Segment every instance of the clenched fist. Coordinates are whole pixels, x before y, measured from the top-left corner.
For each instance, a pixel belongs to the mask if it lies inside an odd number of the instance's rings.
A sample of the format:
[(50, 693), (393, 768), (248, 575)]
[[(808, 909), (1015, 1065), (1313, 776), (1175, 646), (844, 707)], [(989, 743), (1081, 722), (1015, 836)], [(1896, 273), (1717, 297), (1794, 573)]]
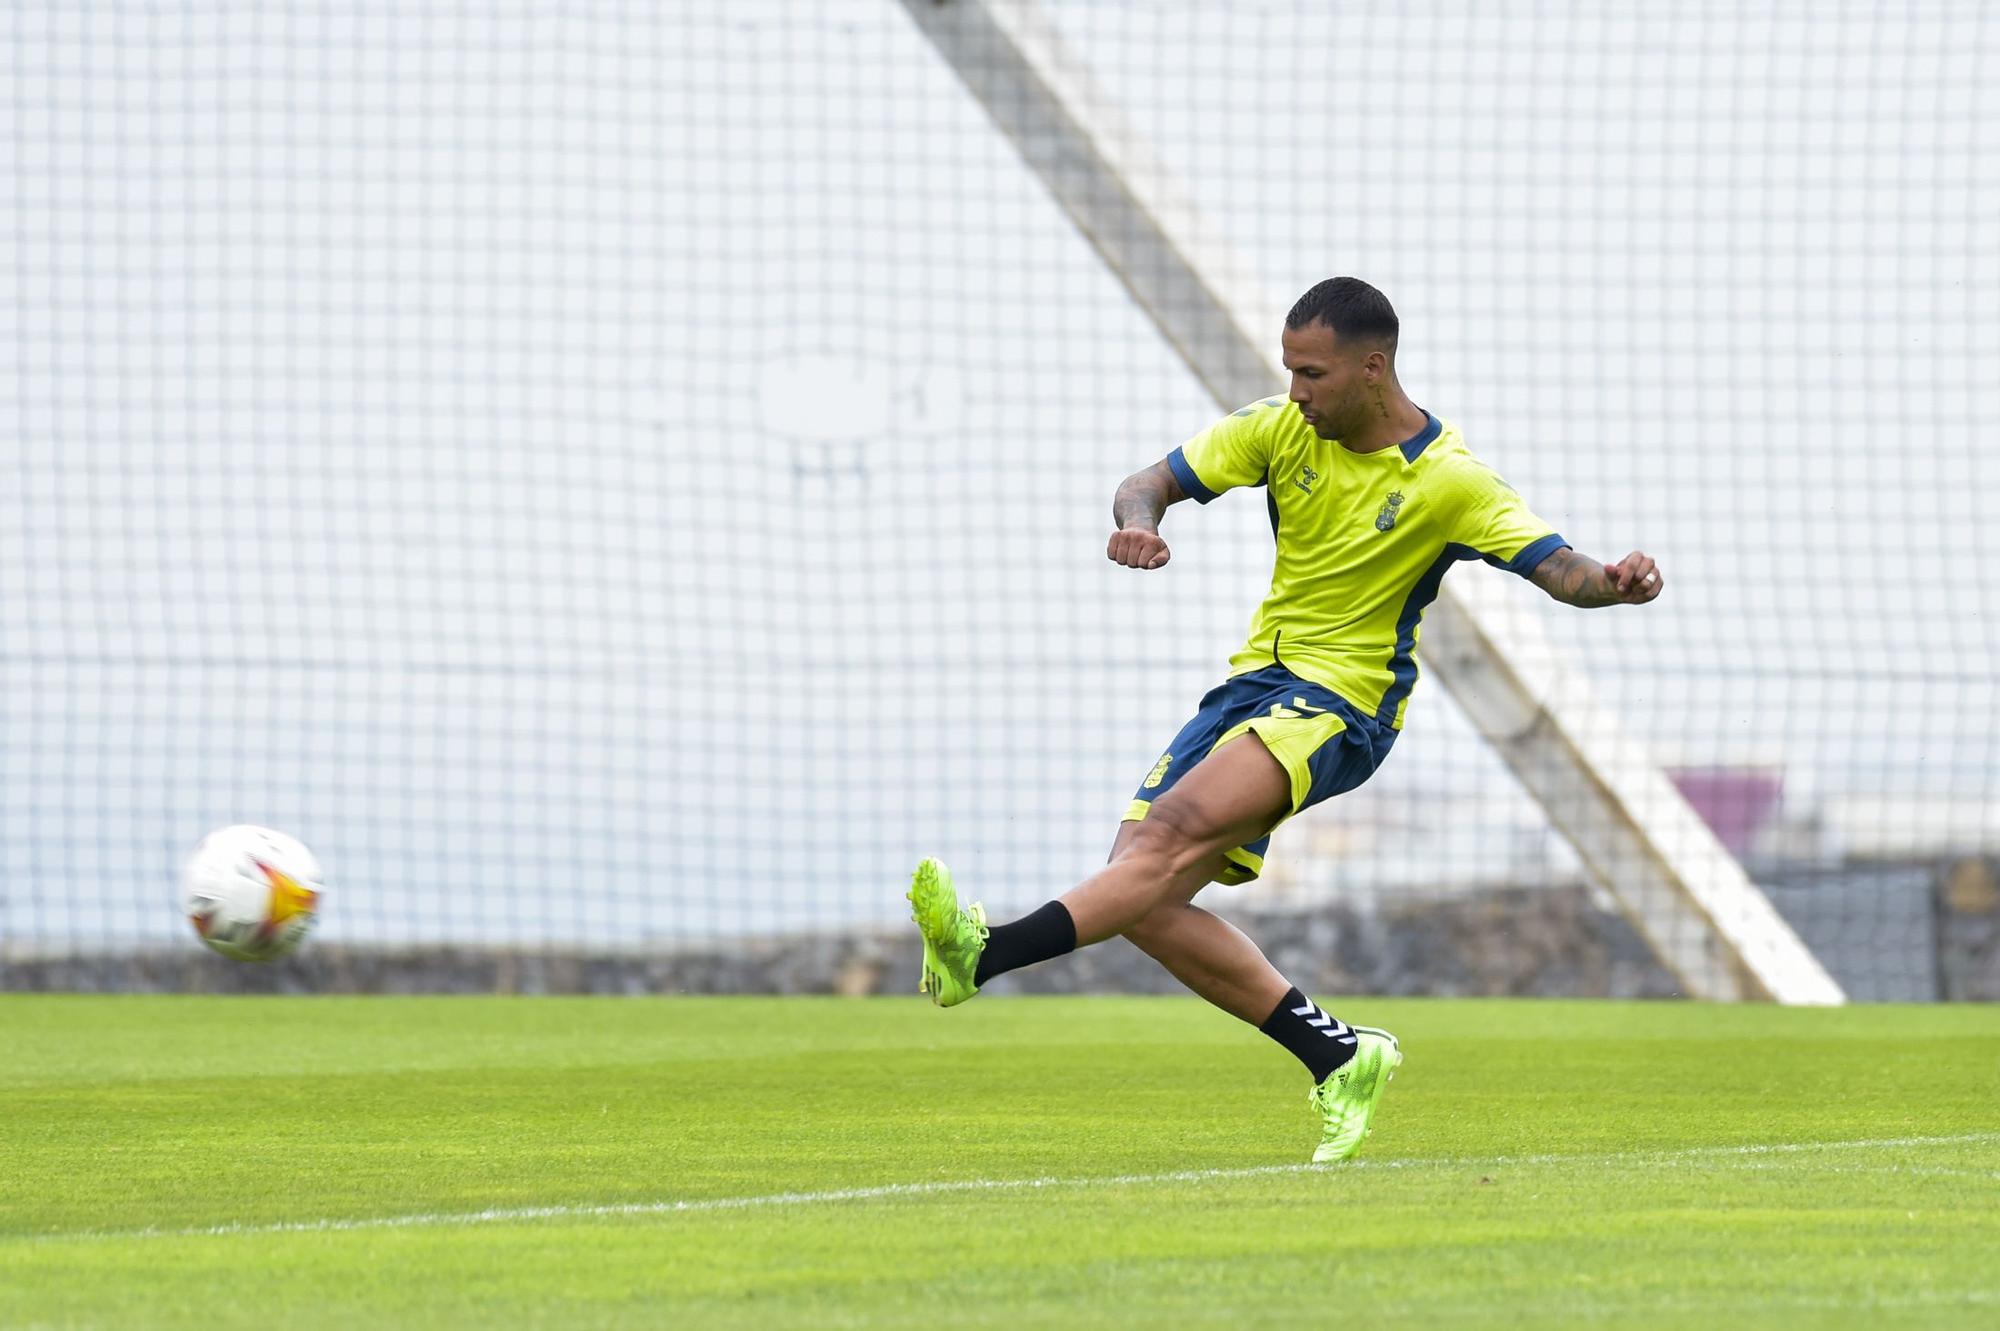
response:
[(1115, 532), (1110, 539), (1106, 556), (1114, 562), (1131, 568), (1144, 569), (1157, 569), (1167, 564), (1171, 553), (1164, 539), (1156, 531), (1135, 527), (1128, 527)]

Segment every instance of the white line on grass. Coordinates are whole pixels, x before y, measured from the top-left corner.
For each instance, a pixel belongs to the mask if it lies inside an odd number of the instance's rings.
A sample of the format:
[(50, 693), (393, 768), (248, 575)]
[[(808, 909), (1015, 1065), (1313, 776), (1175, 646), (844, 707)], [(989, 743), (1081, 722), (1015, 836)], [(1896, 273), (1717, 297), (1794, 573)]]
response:
[(1401, 1170), (1486, 1169), (1557, 1164), (1670, 1163), (1766, 1156), (2000, 1142), (2000, 1133), (1970, 1134), (1706, 1147), (1671, 1150), (1513, 1156), (1363, 1160), (1337, 1165), (1289, 1164), (1122, 1175), (966, 1180), (895, 1184), (843, 1189), (617, 1204), (575, 1204), (252, 1224), (240, 1223), (173, 1229), (94, 1230), (11, 1236), (11, 1241), (46, 1242), (73, 1240), (213, 1237), (457, 1226), (549, 1220), (665, 1215), (975, 1193), (1053, 1189), (1089, 1189), (1321, 1173), (1336, 1174)]
[[(1833, 1171), (1845, 1174), (1978, 1179), (1984, 1181), (2000, 1183), (2000, 1170), (1985, 1170), (1898, 1164), (1873, 1164), (1859, 1163), (1827, 1167)], [(1775, 1162), (1745, 1161), (1732, 1162), (1732, 1167), (1746, 1171), (1780, 1171), (1788, 1167)]]

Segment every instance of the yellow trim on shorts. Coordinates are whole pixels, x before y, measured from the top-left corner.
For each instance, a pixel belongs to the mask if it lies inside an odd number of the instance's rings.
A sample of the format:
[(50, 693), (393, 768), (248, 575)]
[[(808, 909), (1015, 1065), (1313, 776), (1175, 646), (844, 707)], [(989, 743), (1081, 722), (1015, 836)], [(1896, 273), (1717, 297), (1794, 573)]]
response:
[(1286, 817), (1296, 814), (1309, 796), (1313, 780), (1310, 759), (1324, 746), (1346, 730), (1346, 723), (1337, 713), (1328, 712), (1297, 717), (1253, 717), (1228, 730), (1217, 741), (1215, 748), (1246, 732), (1255, 732), (1266, 748), (1287, 772), (1291, 786), (1291, 808)]

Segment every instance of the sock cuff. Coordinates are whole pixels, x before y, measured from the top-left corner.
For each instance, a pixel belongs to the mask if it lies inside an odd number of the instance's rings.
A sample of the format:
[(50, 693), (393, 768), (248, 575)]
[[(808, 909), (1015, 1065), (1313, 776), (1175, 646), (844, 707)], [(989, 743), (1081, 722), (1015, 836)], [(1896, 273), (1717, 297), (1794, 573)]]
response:
[(1073, 917), (1061, 900), (1050, 900), (1035, 914), (1042, 916), (1054, 936), (1063, 940), (1063, 952), (1074, 951), (1076, 944), (1077, 934)]
[(1260, 1031), (1282, 1045), (1305, 1065), (1317, 1084), (1356, 1055), (1358, 1039), (1353, 1031), (1293, 986), (1279, 1003), (1276, 1009), (1260, 1027)]
[(985, 946), (975, 965), (974, 984), (983, 985), (994, 976), (1072, 952), (1076, 948), (1077, 935), (1073, 917), (1061, 902), (1052, 900), (1022, 918), (990, 929)]
[(1292, 1014), (1294, 1009), (1306, 1005), (1310, 1002), (1295, 985), (1288, 990), (1271, 1012), (1259, 1026), (1260, 1031), (1269, 1034), (1286, 1017)]

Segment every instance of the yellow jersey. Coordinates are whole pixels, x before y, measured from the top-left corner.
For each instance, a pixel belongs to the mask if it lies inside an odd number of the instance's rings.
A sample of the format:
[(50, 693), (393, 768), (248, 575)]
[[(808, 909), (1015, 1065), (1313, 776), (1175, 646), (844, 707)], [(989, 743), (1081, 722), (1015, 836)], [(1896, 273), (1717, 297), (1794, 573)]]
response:
[(1271, 588), (1253, 618), (1248, 642), (1230, 658), (1231, 678), (1276, 664), (1334, 691), (1381, 723), (1398, 729), (1418, 671), (1415, 657), (1422, 617), (1452, 563), (1477, 558), (1527, 577), (1546, 556), (1568, 544), (1529, 509), (1510, 485), (1468, 449), (1457, 429), (1428, 414), (1425, 429), (1397, 446), (1362, 455), (1318, 436), (1285, 396), (1246, 405), (1177, 448), (1166, 458), (1183, 491), (1204, 504), (1238, 486), (1264, 486), (1277, 546)]

